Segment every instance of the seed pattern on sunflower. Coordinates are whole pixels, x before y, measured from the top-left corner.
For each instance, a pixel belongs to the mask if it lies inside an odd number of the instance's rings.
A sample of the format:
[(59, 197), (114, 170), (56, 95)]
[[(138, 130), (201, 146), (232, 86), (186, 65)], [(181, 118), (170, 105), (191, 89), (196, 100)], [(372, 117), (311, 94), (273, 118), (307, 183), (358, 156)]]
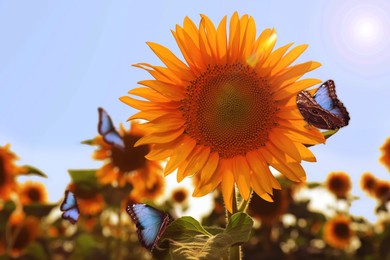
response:
[(195, 139), (198, 143), (211, 148), (211, 152), (218, 152), (219, 156), (223, 158), (230, 158), (237, 155), (245, 155), (247, 151), (253, 150), (265, 145), (268, 140), (268, 133), (276, 123), (274, 116), (277, 111), (276, 102), (272, 97), (271, 88), (266, 79), (259, 77), (254, 69), (247, 65), (236, 63), (222, 66), (216, 65), (212, 68), (208, 66), (206, 72), (196, 78), (186, 89), (186, 98), (181, 101), (181, 109), (185, 119), (186, 133)]

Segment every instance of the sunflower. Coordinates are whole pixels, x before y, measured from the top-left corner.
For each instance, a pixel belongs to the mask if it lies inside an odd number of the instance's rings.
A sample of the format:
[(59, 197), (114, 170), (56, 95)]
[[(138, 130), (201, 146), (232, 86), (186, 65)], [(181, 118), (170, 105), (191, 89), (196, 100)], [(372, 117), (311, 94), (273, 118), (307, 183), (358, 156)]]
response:
[(10, 145), (8, 144), (0, 148), (0, 199), (5, 201), (9, 200), (11, 194), (17, 190), (17, 183), (15, 177), (20, 174), (26, 172), (26, 168), (17, 166), (14, 163), (15, 160), (19, 159), (15, 154), (10, 151)]
[(30, 181), (28, 181), (21, 185), (21, 186), (19, 191), (21, 203), (24, 205), (26, 205), (34, 203), (46, 203), (47, 201), (47, 192), (44, 185), (42, 183)]
[(288, 207), (289, 203), (289, 195), (286, 189), (281, 190), (274, 190), (273, 197), (274, 202), (269, 202), (263, 199), (256, 194), (253, 194), (248, 206), (248, 213), (255, 218), (259, 220), (266, 225), (271, 225), (275, 222), (277, 222), (280, 216), (287, 212)]
[(350, 226), (350, 218), (346, 216), (339, 215), (328, 221), (326, 223), (324, 227), (324, 240), (330, 245), (335, 248), (343, 249), (347, 247), (350, 243), (351, 237), (353, 236), (353, 232)]
[(77, 198), (77, 202), (81, 215), (94, 215), (100, 213), (103, 209), (105, 205), (103, 197), (98, 191), (94, 192), (85, 192), (77, 188), (78, 187), (74, 184), (72, 183), (68, 185), (67, 190), (72, 191), (70, 192), (74, 193)]
[[(149, 181), (147, 182), (142, 174), (137, 174), (133, 176), (131, 176), (131, 183), (133, 184), (133, 188), (131, 194), (131, 195), (134, 194), (133, 197), (136, 198), (138, 197), (141, 200), (151, 200), (155, 199), (161, 195), (163, 194), (165, 187), (165, 182), (164, 178), (162, 174), (156, 174), (155, 172), (153, 182)], [(148, 185), (151, 184), (153, 185)]]
[(34, 241), (37, 237), (39, 233), (39, 220), (35, 217), (30, 216), (26, 217), (23, 213), (13, 213), (10, 218), (10, 230), (9, 235), (10, 239), (5, 240), (11, 243), (11, 256), (16, 257), (21, 256), (30, 243)]
[(366, 192), (367, 192), (367, 194), (371, 196), (375, 195), (375, 189), (377, 181), (374, 175), (368, 172), (366, 172), (362, 174), (360, 181), (360, 185), (362, 190)]
[(178, 203), (183, 203), (187, 200), (188, 196), (188, 190), (183, 187), (179, 187), (174, 190), (173, 190), (171, 195), (172, 199), (173, 202)]
[(116, 183), (120, 186), (124, 186), (128, 182), (133, 184), (131, 178), (136, 175), (139, 175), (142, 180), (149, 188), (153, 186), (157, 180), (157, 176), (161, 171), (161, 167), (157, 162), (146, 159), (145, 155), (149, 153), (150, 149), (150, 145), (143, 145), (136, 147), (133, 145), (145, 134), (139, 127), (138, 123), (133, 121), (130, 129), (126, 130), (121, 124), (120, 126), (119, 133), (124, 141), (125, 145), (125, 149), (123, 150), (115, 146), (106, 143), (101, 136), (97, 136), (94, 140), (93, 144), (99, 146), (97, 150), (93, 153), (93, 158), (97, 160), (103, 160), (106, 162), (104, 166), (96, 172), (97, 176), (100, 183), (105, 185), (106, 184)]
[(386, 181), (382, 180), (377, 180), (374, 191), (375, 197), (383, 202), (390, 200), (390, 183)]
[(200, 182), (195, 188), (193, 196), (202, 196), (212, 191), (220, 184), (227, 209), (231, 212), (234, 187), (235, 182), (239, 191), (245, 200), (249, 199), (252, 188), (261, 197), (270, 201), (273, 188), (280, 190), (280, 186), (270, 171), (269, 164), (292, 180), (299, 182), (306, 179), (305, 171), (300, 164), (301, 160), (315, 161), (314, 155), (302, 144), (313, 144), (324, 143), (325, 139), (318, 129), (308, 126), (305, 122), (296, 105), (296, 96), (298, 92), (321, 82), (315, 78), (296, 81), (306, 73), (321, 65), (311, 61), (296, 65), (290, 66), (308, 46), (300, 45), (285, 54), (292, 44), (288, 44), (272, 52), (276, 39), (275, 29), (265, 29), (256, 40), (255, 22), (252, 17), (245, 15), (241, 17), (234, 13), (230, 21), (230, 32), (226, 30), (226, 16), (216, 29), (207, 16), (201, 15), (199, 29), (189, 18), (185, 18), (183, 27), (177, 25), (173, 35), (187, 63), (182, 62), (168, 49), (158, 44), (149, 42), (149, 46), (167, 67), (155, 66), (144, 63), (134, 65), (149, 72), (155, 79), (139, 81), (147, 88), (135, 88), (127, 93), (147, 99), (148, 101), (140, 100), (127, 96), (120, 97), (121, 101), (141, 111), (128, 119), (143, 119), (150, 121), (140, 126), (149, 133), (136, 142), (135, 146), (154, 144), (146, 157), (150, 159), (162, 159), (170, 157), (165, 169), (165, 176), (178, 169), (177, 178), (179, 182), (185, 177), (200, 173)]
[(343, 172), (331, 172), (328, 176), (326, 182), (326, 186), (329, 191), (333, 193), (336, 197), (340, 199), (344, 199), (346, 198), (348, 193), (351, 189), (351, 181), (349, 175)]
[(390, 172), (390, 138), (387, 138), (387, 139), (383, 145), (380, 149), (382, 153), (382, 155), (379, 160), (383, 165), (387, 167), (387, 168)]

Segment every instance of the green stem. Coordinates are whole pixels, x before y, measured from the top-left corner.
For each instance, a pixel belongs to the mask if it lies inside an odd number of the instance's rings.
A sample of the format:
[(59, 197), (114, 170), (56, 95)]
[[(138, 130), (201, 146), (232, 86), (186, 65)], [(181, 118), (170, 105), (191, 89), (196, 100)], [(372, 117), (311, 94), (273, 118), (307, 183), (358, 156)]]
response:
[(119, 205), (118, 212), (118, 221), (117, 232), (118, 238), (116, 248), (117, 257), (114, 259), (122, 260), (122, 238), (121, 233), (122, 227), (121, 214), (121, 210)]
[[(241, 258), (241, 246), (232, 246), (234, 247), (230, 247), (229, 254), (229, 259), (232, 260), (240, 260)], [(233, 190), (232, 198), (233, 196), (232, 207), (232, 213), (231, 213), (228, 211), (227, 210), (228, 221), (230, 221), (232, 215), (238, 212), (237, 205), (237, 201), (236, 197), (235, 188)]]

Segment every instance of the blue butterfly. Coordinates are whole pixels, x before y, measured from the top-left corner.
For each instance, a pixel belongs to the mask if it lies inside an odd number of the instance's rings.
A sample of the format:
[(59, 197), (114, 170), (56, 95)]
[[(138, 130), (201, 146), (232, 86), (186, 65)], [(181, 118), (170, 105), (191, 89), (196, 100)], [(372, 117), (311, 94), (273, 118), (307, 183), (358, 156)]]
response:
[(296, 101), (298, 107), (300, 111), (306, 122), (318, 128), (325, 129), (329, 129), (334, 130), (348, 125), (350, 118), (348, 112), (341, 101), (337, 98), (334, 81), (333, 80), (329, 80), (324, 83), (318, 88), (313, 97), (308, 91), (302, 91), (298, 93)]
[(122, 138), (116, 130), (112, 122), (111, 118), (104, 109), (100, 108), (98, 108), (99, 116), (98, 131), (101, 136), (102, 136), (104, 141), (109, 144), (117, 147), (121, 149), (125, 149), (125, 145), (124, 142)]
[(168, 213), (162, 212), (148, 205), (144, 204), (131, 204), (133, 205), (128, 205), (126, 210), (131, 217), (137, 228), (138, 237), (141, 245), (151, 251), (155, 248), (157, 242), (165, 230), (172, 220)]
[(65, 219), (69, 220), (72, 224), (75, 224), (77, 222), (79, 215), (79, 211), (75, 195), (71, 192), (71, 191), (67, 190), (65, 192), (65, 197), (63, 202), (60, 207), (60, 210), (65, 212), (62, 214), (62, 218)]

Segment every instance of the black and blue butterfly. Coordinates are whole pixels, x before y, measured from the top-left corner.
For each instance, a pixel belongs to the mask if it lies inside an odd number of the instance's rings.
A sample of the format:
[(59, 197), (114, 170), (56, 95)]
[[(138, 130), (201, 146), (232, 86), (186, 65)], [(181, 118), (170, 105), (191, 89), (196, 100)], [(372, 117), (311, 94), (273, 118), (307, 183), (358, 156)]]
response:
[(101, 136), (102, 136), (104, 141), (108, 144), (113, 145), (121, 149), (125, 149), (125, 144), (122, 138), (117, 131), (114, 126), (111, 118), (104, 109), (99, 107), (98, 110), (99, 116), (98, 131)]
[(131, 217), (137, 228), (138, 237), (141, 245), (151, 251), (155, 248), (159, 239), (166, 229), (168, 225), (172, 222), (172, 220), (168, 213), (165, 213), (150, 206), (145, 204), (131, 204), (133, 205), (128, 205), (126, 210)]
[(63, 211), (62, 218), (67, 220), (74, 224), (77, 222), (79, 215), (79, 210), (76, 199), (75, 195), (71, 191), (67, 190), (65, 192), (65, 197), (63, 202), (60, 207), (60, 210)]
[(298, 93), (296, 100), (297, 105), (305, 121), (311, 125), (321, 129), (326, 129), (335, 130), (348, 125), (350, 119), (349, 114), (342, 102), (338, 99), (336, 94), (334, 80), (328, 80), (321, 85), (312, 96), (308, 91), (302, 91)]

